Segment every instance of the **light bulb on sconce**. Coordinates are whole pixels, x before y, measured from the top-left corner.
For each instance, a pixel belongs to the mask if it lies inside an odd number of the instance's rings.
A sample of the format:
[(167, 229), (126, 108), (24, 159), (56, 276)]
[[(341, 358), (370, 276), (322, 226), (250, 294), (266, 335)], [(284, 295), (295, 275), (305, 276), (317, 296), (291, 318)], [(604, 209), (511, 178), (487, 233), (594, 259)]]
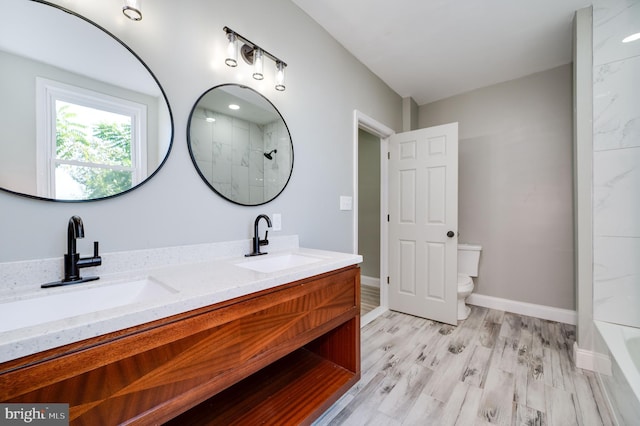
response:
[(237, 62), (238, 54), (237, 39), (235, 33), (231, 32), (227, 33), (228, 40), (227, 53), (227, 57), (225, 60), (225, 65), (232, 67), (237, 67)]
[(128, 18), (134, 21), (138, 21), (142, 20), (141, 4), (141, 0), (124, 0), (124, 5), (122, 9), (123, 14)]
[[(223, 30), (227, 35), (228, 42), (227, 51), (225, 62), (227, 66), (233, 67), (237, 66), (238, 49), (240, 52), (240, 55), (246, 63), (253, 66), (253, 70), (252, 77), (257, 80), (264, 80), (264, 57), (266, 56), (275, 62), (275, 89), (281, 91), (285, 91), (284, 76), (284, 71), (287, 65), (285, 62), (275, 56), (231, 29), (225, 26)], [(239, 40), (243, 43), (242, 47), (239, 49), (237, 43)]]
[(276, 68), (275, 83), (276, 81), (275, 89), (279, 91), (284, 91), (285, 89), (285, 66), (283, 62), (279, 61), (276, 64)]
[(259, 48), (255, 48), (253, 52), (254, 69), (253, 78), (257, 80), (261, 80), (264, 78), (263, 71), (263, 51)]

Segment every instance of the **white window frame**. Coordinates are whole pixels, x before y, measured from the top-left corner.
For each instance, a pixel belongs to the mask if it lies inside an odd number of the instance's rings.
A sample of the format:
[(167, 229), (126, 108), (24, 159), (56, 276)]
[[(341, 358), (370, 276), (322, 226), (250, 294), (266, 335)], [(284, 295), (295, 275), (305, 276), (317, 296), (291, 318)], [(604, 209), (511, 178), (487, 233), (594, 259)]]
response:
[[(47, 198), (56, 198), (55, 189), (55, 170), (57, 164), (68, 164), (82, 166), (91, 166), (132, 172), (132, 188), (145, 179), (147, 174), (147, 151), (146, 147), (147, 109), (146, 105), (83, 88), (36, 76), (36, 130), (37, 192), (39, 196)], [(131, 117), (131, 153), (132, 167), (126, 167), (56, 159), (56, 104), (58, 100)]]

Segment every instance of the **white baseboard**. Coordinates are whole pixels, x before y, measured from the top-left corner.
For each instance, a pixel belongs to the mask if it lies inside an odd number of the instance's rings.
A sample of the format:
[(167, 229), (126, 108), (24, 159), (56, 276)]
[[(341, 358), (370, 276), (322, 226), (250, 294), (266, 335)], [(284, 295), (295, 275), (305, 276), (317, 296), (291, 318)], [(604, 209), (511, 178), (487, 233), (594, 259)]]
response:
[(371, 277), (367, 276), (361, 276), (361, 285), (364, 285), (372, 287), (380, 288), (380, 278)]
[(577, 314), (575, 311), (516, 301), (494, 297), (473, 293), (465, 300), (468, 304), (525, 315), (539, 318), (573, 325), (577, 325)]
[(573, 349), (575, 365), (580, 368), (585, 369), (609, 376), (612, 376), (611, 365), (611, 361), (609, 356), (595, 352), (579, 348), (576, 341), (574, 342)]
[(388, 311), (388, 308), (380, 306), (379, 306), (374, 309), (370, 311), (363, 316), (362, 315), (360, 320), (361, 324), (361, 328), (363, 327), (375, 319), (383, 314)]

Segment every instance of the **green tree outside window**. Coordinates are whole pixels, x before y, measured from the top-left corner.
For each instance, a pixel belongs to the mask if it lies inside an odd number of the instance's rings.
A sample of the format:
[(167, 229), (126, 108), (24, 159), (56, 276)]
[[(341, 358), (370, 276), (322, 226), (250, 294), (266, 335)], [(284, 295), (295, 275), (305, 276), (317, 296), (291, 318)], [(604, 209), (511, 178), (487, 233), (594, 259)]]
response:
[[(80, 118), (74, 104), (61, 103), (57, 106), (56, 123), (56, 159), (61, 161), (57, 162), (56, 171), (63, 172), (74, 181), (82, 194), (79, 198), (85, 199), (105, 197), (120, 193), (131, 188), (132, 184), (131, 131), (130, 121), (114, 120), (107, 121), (103, 118), (94, 123)], [(60, 183), (56, 182), (56, 191)]]

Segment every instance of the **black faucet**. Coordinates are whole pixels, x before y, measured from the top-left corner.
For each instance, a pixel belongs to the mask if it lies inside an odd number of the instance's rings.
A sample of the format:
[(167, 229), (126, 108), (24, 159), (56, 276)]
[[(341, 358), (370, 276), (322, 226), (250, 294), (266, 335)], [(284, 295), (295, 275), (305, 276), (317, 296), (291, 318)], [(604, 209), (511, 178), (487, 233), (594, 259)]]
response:
[(80, 256), (76, 251), (76, 239), (84, 238), (84, 228), (82, 220), (79, 216), (74, 215), (69, 219), (67, 235), (67, 254), (64, 255), (64, 278), (60, 281), (44, 284), (40, 286), (43, 288), (54, 287), (58, 286), (81, 283), (100, 279), (96, 276), (82, 278), (79, 272), (81, 268), (101, 265), (102, 260), (98, 253), (99, 247), (97, 240), (94, 243), (94, 253), (92, 257), (80, 258)]
[(255, 256), (267, 254), (266, 252), (260, 252), (260, 246), (266, 245), (270, 244), (267, 238), (268, 234), (268, 230), (265, 231), (265, 239), (261, 240), (259, 237), (259, 231), (258, 226), (261, 219), (265, 219), (269, 228), (273, 226), (270, 219), (267, 215), (261, 214), (255, 219), (254, 226), (254, 236), (252, 242), (252, 253), (244, 255), (246, 257)]

